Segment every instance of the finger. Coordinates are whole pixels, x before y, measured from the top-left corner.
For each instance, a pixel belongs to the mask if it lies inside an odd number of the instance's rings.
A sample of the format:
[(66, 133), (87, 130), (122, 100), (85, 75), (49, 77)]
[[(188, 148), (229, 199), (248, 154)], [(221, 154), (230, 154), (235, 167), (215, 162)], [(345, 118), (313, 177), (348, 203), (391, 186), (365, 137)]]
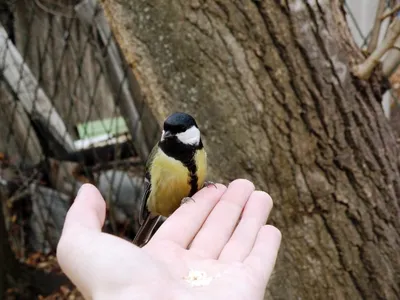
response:
[(148, 244), (149, 246), (153, 242), (158, 240), (168, 240), (176, 243), (182, 247), (186, 248), (190, 243), (201, 227), (207, 217), (226, 190), (225, 186), (217, 183), (216, 188), (213, 186), (206, 187), (202, 189), (193, 196), (194, 201), (189, 201), (179, 207), (163, 224), (154, 235)]
[(217, 258), (226, 244), (238, 222), (240, 216), (247, 201), (254, 189), (254, 185), (249, 180), (239, 179), (230, 183), (230, 184), (221, 199), (215, 207), (194, 239), (190, 247), (190, 250), (204, 258)]
[(252, 271), (255, 278), (260, 278), (262, 285), (266, 286), (275, 265), (275, 264), (281, 241), (281, 233), (276, 227), (269, 225), (264, 225), (258, 233), (256, 241), (253, 248), (250, 253), (248, 257), (244, 260), (244, 264), (246, 264)]
[(254, 191), (251, 195), (244, 209), (241, 219), (232, 236), (222, 251), (219, 257), (220, 261), (226, 262), (243, 261), (249, 254), (253, 247), (260, 229), (266, 222), (273, 205), (271, 197), (267, 193), (260, 191)]
[(95, 230), (100, 231), (103, 226), (105, 218), (106, 208), (105, 201), (96, 187), (90, 184), (84, 184), (80, 189), (76, 198), (74, 202), (68, 212), (65, 220), (64, 227), (63, 231), (72, 229), (76, 229), (76, 227), (82, 227)]

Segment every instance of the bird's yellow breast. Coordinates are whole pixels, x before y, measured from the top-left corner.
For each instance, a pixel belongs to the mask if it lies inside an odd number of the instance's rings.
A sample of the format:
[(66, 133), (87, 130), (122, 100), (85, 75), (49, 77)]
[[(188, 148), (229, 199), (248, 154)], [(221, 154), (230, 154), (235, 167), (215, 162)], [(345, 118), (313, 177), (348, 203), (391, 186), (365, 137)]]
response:
[[(152, 162), (150, 167), (151, 181), (152, 188), (147, 203), (147, 207), (150, 212), (167, 217), (173, 213), (180, 205), (183, 198), (188, 197), (191, 190), (189, 170), (180, 161), (168, 156), (160, 149), (159, 149)], [(207, 169), (206, 152), (202, 149), (197, 151), (196, 150), (195, 158), (197, 169), (196, 174), (198, 178), (198, 189), (202, 188), (205, 180)]]

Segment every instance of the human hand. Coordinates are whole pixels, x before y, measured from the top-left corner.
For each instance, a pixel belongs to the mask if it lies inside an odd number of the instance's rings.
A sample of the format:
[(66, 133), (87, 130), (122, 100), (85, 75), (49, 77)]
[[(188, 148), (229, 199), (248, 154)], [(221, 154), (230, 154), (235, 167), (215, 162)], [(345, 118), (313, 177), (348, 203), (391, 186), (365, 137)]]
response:
[[(101, 232), (105, 217), (105, 202), (96, 187), (86, 184), (82, 187), (74, 203), (67, 214), (63, 231), (57, 250), (57, 257), (61, 268), (87, 299), (237, 299), (263, 299), (265, 288), (273, 269), (280, 244), (281, 236), (279, 230), (269, 225), (264, 225), (272, 208), (272, 200), (266, 193), (254, 190), (254, 185), (246, 180), (239, 179), (232, 182), (228, 187), (218, 184), (216, 189), (212, 186), (204, 188), (193, 196), (194, 201), (187, 202), (165, 221), (146, 246), (139, 248), (131, 243), (115, 236)], [(210, 279), (201, 286), (193, 286), (184, 279), (192, 269), (206, 272)]]

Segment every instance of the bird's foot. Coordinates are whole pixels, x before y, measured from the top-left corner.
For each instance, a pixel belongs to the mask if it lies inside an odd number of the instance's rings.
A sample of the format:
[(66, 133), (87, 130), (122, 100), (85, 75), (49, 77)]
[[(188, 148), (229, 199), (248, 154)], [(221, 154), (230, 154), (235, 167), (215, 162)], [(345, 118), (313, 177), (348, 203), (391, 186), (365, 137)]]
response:
[(181, 204), (182, 205), (190, 201), (196, 202), (195, 201), (192, 197), (186, 197), (182, 199)]
[(205, 181), (204, 184), (205, 187), (208, 187), (212, 185), (216, 188), (217, 188), (216, 184), (214, 182), (210, 181)]

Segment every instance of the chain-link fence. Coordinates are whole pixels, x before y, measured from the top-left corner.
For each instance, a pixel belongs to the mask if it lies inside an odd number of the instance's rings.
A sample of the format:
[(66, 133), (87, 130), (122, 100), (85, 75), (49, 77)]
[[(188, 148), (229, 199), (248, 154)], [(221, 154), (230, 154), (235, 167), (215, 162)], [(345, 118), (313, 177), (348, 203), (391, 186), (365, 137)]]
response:
[[(141, 195), (144, 161), (158, 131), (158, 125), (144, 106), (129, 67), (124, 60), (101, 10), (96, 1), (18, 0), (0, 3), (0, 175), (2, 212), (0, 219), (5, 225), (4, 238), (9, 238), (9, 245), (18, 260), (39, 269), (58, 271), (54, 257), (66, 213), (81, 185), (88, 182), (96, 185), (107, 202), (107, 217), (105, 231), (131, 240), (137, 227), (137, 201)], [(20, 299), (22, 291), (8, 289), (6, 297)]]
[[(13, 255), (21, 262), (40, 270), (59, 272), (54, 255), (66, 213), (81, 185), (88, 182), (96, 185), (107, 202), (107, 217), (105, 231), (131, 240), (137, 228), (138, 199), (141, 195), (144, 161), (159, 132), (157, 123), (142, 101), (138, 87), (112, 35), (106, 20), (95, 0), (9, 0), (0, 2), (0, 189), (1, 193), (0, 224), (1, 239), (5, 242), (0, 254), (4, 257), (3, 266)], [(367, 46), (371, 35), (361, 30), (353, 13), (354, 6), (346, 3), (345, 7), (350, 25), (354, 27), (361, 40), (360, 47)], [(6, 299), (22, 299), (23, 287), (6, 291)], [(53, 299), (66, 299), (74, 294), (64, 286)], [(33, 295), (49, 293), (54, 286), (46, 282), (48, 289), (42, 286), (32, 291)], [(390, 9), (398, 5), (395, 1), (386, 1), (386, 8)], [(371, 33), (376, 11), (371, 11)], [(389, 101), (397, 103), (396, 89)], [(395, 88), (397, 75), (394, 71), (392, 77)]]

